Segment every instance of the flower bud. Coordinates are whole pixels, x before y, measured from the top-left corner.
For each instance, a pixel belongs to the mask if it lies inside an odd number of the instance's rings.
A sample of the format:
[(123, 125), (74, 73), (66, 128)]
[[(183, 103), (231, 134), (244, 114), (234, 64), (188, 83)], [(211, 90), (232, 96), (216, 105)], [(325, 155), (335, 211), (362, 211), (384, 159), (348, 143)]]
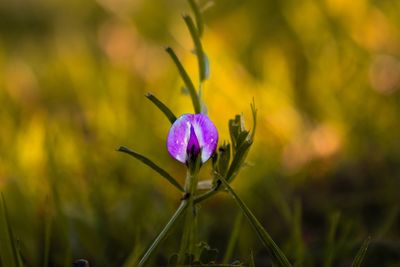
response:
[(199, 113), (201, 114), (185, 114), (179, 117), (173, 124), (170, 129), (167, 140), (167, 148), (170, 155), (177, 160), (183, 163), (187, 163), (200, 155), (202, 163), (206, 162), (216, 151), (218, 140), (218, 132), (215, 126), (207, 116), (207, 115)]

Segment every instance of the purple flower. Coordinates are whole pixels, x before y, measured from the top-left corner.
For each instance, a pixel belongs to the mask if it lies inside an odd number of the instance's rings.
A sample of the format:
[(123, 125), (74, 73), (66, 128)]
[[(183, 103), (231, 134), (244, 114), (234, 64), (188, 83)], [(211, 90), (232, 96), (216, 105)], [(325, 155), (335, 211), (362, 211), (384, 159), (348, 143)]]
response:
[(216, 149), (218, 141), (218, 132), (215, 126), (207, 116), (203, 114), (184, 114), (177, 119), (172, 125), (168, 135), (167, 144), (168, 153), (177, 160), (183, 163), (187, 163), (191, 159), (195, 157), (201, 152), (201, 159), (202, 163), (206, 162), (214, 153)]

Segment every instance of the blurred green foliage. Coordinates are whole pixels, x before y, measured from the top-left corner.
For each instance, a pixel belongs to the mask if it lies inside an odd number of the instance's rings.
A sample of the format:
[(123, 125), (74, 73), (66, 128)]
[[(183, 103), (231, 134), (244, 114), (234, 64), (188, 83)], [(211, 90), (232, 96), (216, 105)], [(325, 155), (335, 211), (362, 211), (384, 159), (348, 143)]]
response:
[[(164, 143), (170, 123), (143, 95), (151, 90), (177, 114), (192, 112), (190, 97), (181, 91), (183, 83), (162, 46), (173, 45), (192, 77), (196, 77), (197, 60), (190, 53), (192, 42), (180, 14), (191, 10), (185, 0), (111, 0), (81, 1), (19, 0), (0, 2), (0, 188), (6, 201), (10, 223), (23, 259), (29, 266), (71, 266), (73, 259), (86, 258), (94, 266), (130, 266), (160, 230), (178, 204), (181, 196), (165, 181), (139, 163), (114, 151), (121, 145), (129, 146), (153, 159), (183, 181), (185, 169), (168, 156)], [(249, 167), (242, 170), (233, 185), (296, 266), (349, 266), (364, 240), (370, 235), (372, 239), (362, 266), (400, 266), (399, 190), (400, 180), (400, 1), (344, 0), (265, 1), (215, 0), (214, 5), (204, 11), (205, 29), (202, 44), (211, 62), (211, 75), (204, 88), (204, 96), (210, 117), (220, 130), (221, 142), (229, 139), (227, 121), (240, 111), (251, 121), (249, 104), (254, 95), (259, 111), (256, 141), (249, 155)], [(218, 258), (222, 261), (238, 211), (227, 195), (205, 202), (201, 210), (201, 238), (220, 251)], [(231, 258), (247, 262), (254, 256), (256, 266), (268, 266), (268, 256), (247, 223), (243, 222)], [(162, 266), (170, 255), (177, 252), (181, 231), (176, 228), (160, 249), (152, 265)], [(210, 175), (205, 170), (201, 177), (206, 178)]]

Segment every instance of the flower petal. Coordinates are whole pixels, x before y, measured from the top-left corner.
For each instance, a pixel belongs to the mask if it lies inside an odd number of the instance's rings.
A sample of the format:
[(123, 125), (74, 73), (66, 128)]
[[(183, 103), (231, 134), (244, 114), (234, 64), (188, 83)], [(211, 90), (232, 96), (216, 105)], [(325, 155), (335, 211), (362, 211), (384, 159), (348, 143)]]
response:
[(218, 132), (215, 126), (208, 117), (204, 114), (195, 114), (192, 123), (195, 132), (201, 149), (201, 158), (203, 163), (207, 161), (214, 153), (217, 147), (218, 139)]
[(187, 153), (187, 147), (190, 135), (191, 119), (192, 114), (184, 114), (177, 119), (172, 125), (169, 132), (167, 140), (167, 149), (170, 155), (177, 160), (183, 163), (186, 163)]
[(185, 163), (188, 159), (188, 153), (190, 153), (189, 149), (193, 150), (193, 152), (198, 152), (201, 148), (201, 159), (204, 164), (214, 153), (216, 149), (218, 141), (218, 133), (216, 128), (209, 118), (203, 114), (184, 114), (177, 119), (172, 125), (168, 135), (167, 144), (167, 148), (170, 155), (180, 162)]

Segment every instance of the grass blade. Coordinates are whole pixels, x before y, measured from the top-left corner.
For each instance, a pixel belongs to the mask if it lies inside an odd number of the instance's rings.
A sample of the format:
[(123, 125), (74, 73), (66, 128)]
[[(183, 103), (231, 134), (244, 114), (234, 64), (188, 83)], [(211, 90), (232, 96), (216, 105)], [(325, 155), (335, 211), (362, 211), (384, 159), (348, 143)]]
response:
[(49, 197), (46, 197), (45, 209), (45, 213), (44, 238), (43, 262), (43, 266), (46, 267), (49, 265), (50, 254), (51, 236), (53, 219), (52, 216), (52, 207), (50, 206), (50, 202)]
[(143, 163), (151, 168), (157, 172), (163, 177), (166, 179), (179, 190), (179, 191), (184, 192), (184, 190), (182, 186), (167, 172), (152, 161), (146, 157), (131, 150), (125, 147), (121, 146), (117, 151), (129, 154), (130, 155)]
[(302, 205), (300, 200), (296, 199), (294, 203), (293, 213), (292, 224), (292, 243), (294, 244), (293, 251), (294, 249), (295, 266), (303, 266), (304, 258), (305, 246), (304, 241), (302, 235)]
[(232, 257), (235, 246), (237, 243), (242, 226), (243, 216), (243, 212), (242, 214), (241, 212), (237, 214), (234, 224), (226, 250), (226, 251), (223, 258), (223, 263), (228, 263), (228, 262)]
[(0, 208), (0, 257), (2, 265), (3, 266), (11, 267), (15, 267), (19, 266), (16, 255), (17, 251), (13, 237), (6, 207), (5, 201), (3, 196), (1, 193)]
[(249, 267), (255, 267), (255, 263), (253, 251), (251, 251), (250, 256), (250, 258)]
[(169, 120), (172, 123), (170, 124), (174, 123), (177, 118), (176, 117), (170, 109), (155, 96), (152, 93), (148, 92), (145, 96), (154, 104), (160, 109)]
[(371, 239), (369, 236), (363, 243), (359, 250), (358, 251), (355, 257), (351, 266), (352, 267), (360, 267), (365, 255), (369, 245)]
[(139, 261), (143, 248), (141, 236), (139, 228), (136, 231), (136, 235), (134, 244), (133, 248), (131, 252), (126, 258), (125, 262), (123, 263), (122, 267), (136, 267), (137, 262), (139, 262)]
[(171, 47), (166, 47), (166, 51), (170, 56), (174, 62), (180, 74), (180, 75), (184, 82), (186, 87), (188, 90), (190, 94), (195, 112), (196, 113), (200, 113), (201, 111), (201, 106), (200, 102), (199, 97), (193, 84), (193, 83), (190, 78), (180, 61)]
[(330, 222), (330, 224), (327, 237), (327, 242), (325, 251), (324, 262), (324, 267), (331, 267), (336, 253), (335, 238), (340, 218), (340, 212), (336, 212), (331, 215)]
[(266, 231), (258, 220), (250, 210), (239, 197), (230, 186), (228, 182), (223, 178), (221, 176), (220, 180), (224, 185), (226, 189), (236, 202), (248, 220), (262, 242), (263, 244), (268, 250), (270, 252), (274, 262), (283, 267), (287, 267), (292, 266), (284, 254), (276, 244), (271, 237)]

